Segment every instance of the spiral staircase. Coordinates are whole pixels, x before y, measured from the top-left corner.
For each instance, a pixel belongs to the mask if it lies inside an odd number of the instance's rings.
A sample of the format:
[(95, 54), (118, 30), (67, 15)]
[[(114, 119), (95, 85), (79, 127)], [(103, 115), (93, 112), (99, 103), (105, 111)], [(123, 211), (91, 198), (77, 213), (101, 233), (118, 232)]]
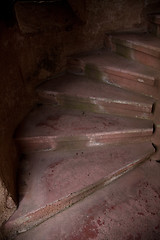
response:
[[(128, 231), (125, 239), (143, 239), (145, 231), (141, 227), (141, 218), (147, 211), (148, 191), (159, 199), (159, 194), (153, 186), (155, 176), (159, 174), (158, 163), (160, 156), (160, 142), (159, 138), (160, 128), (160, 71), (160, 14), (149, 15), (149, 25), (148, 32), (138, 33), (118, 33), (111, 35), (106, 34), (104, 41), (104, 48), (94, 52), (68, 57), (67, 73), (43, 83), (36, 89), (37, 105), (24, 120), (16, 131), (15, 140), (23, 156), (20, 163), (19, 176), (19, 192), (20, 200), (18, 209), (4, 226), (5, 233), (8, 238), (20, 240), (25, 239), (65, 239), (69, 240), (88, 239), (118, 239), (118, 228), (125, 231), (132, 226), (134, 231), (139, 228), (137, 238), (133, 238), (132, 234)], [(153, 235), (145, 235), (147, 239), (158, 239), (160, 230), (156, 222)], [(152, 217), (157, 216), (154, 210), (148, 210), (148, 216)], [(106, 238), (109, 227), (114, 229), (114, 233)], [(154, 206), (159, 213), (158, 201)], [(133, 218), (137, 225), (131, 224)], [(118, 225), (112, 226), (112, 221)]]

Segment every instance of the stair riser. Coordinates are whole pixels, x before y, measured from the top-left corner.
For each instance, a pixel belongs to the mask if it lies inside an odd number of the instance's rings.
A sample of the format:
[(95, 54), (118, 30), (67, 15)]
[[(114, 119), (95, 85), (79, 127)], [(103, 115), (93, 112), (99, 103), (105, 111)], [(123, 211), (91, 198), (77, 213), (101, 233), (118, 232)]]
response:
[(39, 93), (39, 102), (44, 103), (56, 104), (57, 105), (63, 106), (63, 108), (72, 109), (79, 109), (79, 110), (92, 112), (99, 113), (104, 113), (122, 116), (132, 117), (146, 119), (150, 119), (152, 116), (152, 106), (151, 104), (145, 105), (147, 104), (141, 104), (134, 102), (126, 102), (120, 101), (114, 102), (111, 100), (107, 99), (103, 99), (93, 98), (94, 97), (87, 98), (73, 97), (58, 93), (40, 92)]
[(112, 76), (113, 75), (118, 76), (124, 79), (131, 80), (135, 82), (140, 83), (145, 85), (154, 86), (155, 84), (155, 78), (153, 81), (153, 78), (149, 78), (151, 79), (144, 77), (146, 76), (142, 75), (137, 74), (136, 76), (136, 73), (132, 74), (134, 73), (129, 73), (124, 71), (111, 69), (106, 67), (105, 69), (104, 67), (104, 72), (107, 73)]
[(79, 149), (87, 147), (101, 146), (107, 144), (115, 144), (122, 143), (135, 142), (150, 141), (152, 135), (152, 131), (153, 130), (149, 129), (140, 130), (127, 132), (125, 133), (121, 132), (117, 133), (110, 133), (112, 134), (106, 133), (98, 134), (98, 136), (94, 135), (89, 135), (70, 137), (57, 138), (53, 137), (33, 137), (21, 139), (16, 139), (17, 146), (18, 146), (20, 150), (24, 153), (30, 153), (34, 152), (54, 150), (61, 149), (68, 149), (66, 150), (75, 149)]
[[(90, 62), (91, 60), (80, 59), (76, 58), (78, 59), (69, 59), (67, 65), (67, 70), (70, 74), (71, 73), (78, 75), (88, 75), (88, 73), (90, 74), (93, 72), (92, 76), (93, 78), (94, 79), (102, 81), (103, 75), (105, 73), (118, 76), (123, 78), (124, 79), (131, 80), (137, 82), (139, 82), (146, 85), (153, 86), (155, 85), (155, 78), (150, 76), (146, 76), (143, 74), (138, 73), (133, 71), (129, 71), (128, 69), (122, 69), (117, 67), (117, 68), (110, 66), (108, 62), (107, 61), (105, 65), (104, 61), (103, 64), (99, 63), (97, 59), (95, 59), (95, 63), (92, 63)], [(109, 46), (113, 44), (109, 43), (108, 42)]]
[(127, 90), (131, 90), (137, 93), (143, 94), (143, 95), (151, 97), (155, 99), (158, 99), (159, 95), (156, 87), (152, 87), (152, 86), (145, 85), (137, 81), (131, 81), (128, 79), (123, 78), (115, 75), (109, 74), (106, 73), (106, 77), (107, 81), (108, 82), (114, 85)]
[(94, 76), (99, 76), (99, 80), (104, 82), (109, 83), (115, 86), (117, 86), (123, 89), (131, 90), (137, 93), (143, 94), (143, 95), (151, 97), (155, 99), (158, 99), (159, 95), (156, 86), (151, 86), (148, 84), (144, 84), (143, 80), (144, 81), (146, 81), (142, 78), (131, 78), (131, 76), (127, 74), (126, 75), (124, 74), (118, 75), (118, 73), (112, 74), (109, 70), (105, 69), (99, 70), (99, 72), (88, 68), (87, 71), (86, 76), (89, 76), (87, 77), (98, 79)]
[(115, 45), (120, 46), (124, 46), (128, 48), (133, 49), (137, 51), (145, 53), (146, 55), (150, 55), (156, 58), (160, 59), (160, 52), (157, 50), (160, 50), (156, 48), (152, 48), (148, 46), (140, 44), (142, 45), (139, 45), (137, 41), (137, 43), (134, 43), (130, 41), (118, 39), (113, 37), (113, 38), (111, 37), (112, 44)]
[(143, 76), (135, 75), (132, 74), (134, 73), (127, 73), (129, 72), (115, 70), (108, 67), (102, 67), (91, 64), (85, 63), (83, 63), (83, 70), (82, 67), (82, 63), (79, 61), (77, 61), (77, 65), (75, 65), (75, 62), (72, 66), (72, 62), (70, 59), (70, 63), (68, 67), (68, 72), (69, 72), (76, 75), (84, 75), (88, 77), (97, 81), (106, 82), (119, 87), (123, 89), (131, 90), (137, 93), (137, 92), (156, 99), (158, 98), (158, 95), (156, 86), (157, 80), (153, 81), (153, 79), (148, 79)]
[(53, 216), (69, 207), (83, 199), (88, 196), (92, 194), (96, 191), (104, 187), (123, 175), (137, 166), (149, 158), (153, 152), (147, 154), (142, 158), (135, 161), (131, 163), (117, 171), (89, 186), (85, 188), (78, 192), (71, 194), (56, 202), (54, 202), (36, 211), (21, 218), (16, 222), (10, 222), (5, 230), (6, 236), (11, 238), (15, 236), (18, 233), (24, 232), (43, 222)]
[(160, 69), (160, 60), (156, 57), (148, 54), (141, 51), (140, 50), (142, 49), (137, 50), (132, 48), (134, 46), (127, 47), (123, 45), (113, 43), (112, 46), (112, 51), (117, 53), (118, 54), (127, 58), (130, 59), (137, 61), (148, 66), (150, 66), (157, 69)]

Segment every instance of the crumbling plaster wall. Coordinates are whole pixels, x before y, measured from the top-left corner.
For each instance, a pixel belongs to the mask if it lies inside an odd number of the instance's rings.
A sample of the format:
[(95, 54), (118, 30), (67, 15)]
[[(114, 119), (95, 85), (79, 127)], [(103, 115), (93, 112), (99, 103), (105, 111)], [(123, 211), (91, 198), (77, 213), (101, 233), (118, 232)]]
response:
[[(35, 102), (34, 92), (34, 88), (43, 81), (55, 75), (65, 71), (67, 56), (103, 47), (104, 36), (106, 32), (123, 31), (132, 31), (130, 30), (140, 31), (147, 28), (142, 14), (146, 5), (146, 0), (112, 0), (88, 0), (84, 1), (85, 5), (84, 9), (78, 9), (79, 13), (75, 13), (77, 7), (71, 4), (76, 1), (69, 0), (70, 5), (65, 1), (60, 1), (56, 3), (45, 3), (17, 2), (15, 6), (17, 21), (12, 27), (8, 27), (5, 23), (0, 22), (0, 104), (1, 102), (0, 111), (0, 224), (12, 214), (17, 205), (16, 181), (17, 169), (19, 156), (14, 143), (13, 137), (15, 129), (31, 108)], [(84, 16), (84, 22), (80, 17)]]

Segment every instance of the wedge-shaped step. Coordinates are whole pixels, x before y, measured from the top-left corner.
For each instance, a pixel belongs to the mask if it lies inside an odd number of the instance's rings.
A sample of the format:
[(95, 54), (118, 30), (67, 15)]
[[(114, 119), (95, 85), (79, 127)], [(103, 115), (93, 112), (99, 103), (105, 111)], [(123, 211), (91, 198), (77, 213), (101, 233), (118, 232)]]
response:
[(11, 235), (17, 232), (23, 232), (36, 225), (41, 223), (59, 212), (83, 199), (97, 190), (105, 186), (145, 160), (149, 158), (154, 151), (151, 143), (134, 143), (121, 146), (119, 145), (110, 145), (112, 146), (94, 148), (94, 151), (83, 150), (75, 152), (74, 151), (68, 152), (64, 152), (60, 151), (39, 153), (31, 155), (25, 158), (22, 163), (22, 169), (20, 169), (21, 176), (20, 180), (25, 184), (20, 185), (21, 200), (18, 209), (6, 224), (5, 228), (7, 233)]
[(151, 138), (152, 132), (152, 122), (148, 120), (135, 119), (118, 117), (105, 114), (87, 113), (81, 111), (65, 110), (46, 105), (34, 110), (28, 117), (21, 125), (18, 130), (16, 136), (16, 140), (21, 150), (26, 153), (29, 152), (55, 149), (64, 148), (78, 148), (84, 146), (90, 147), (110, 143), (147, 140)]
[(38, 92), (39, 96), (44, 99), (48, 99), (48, 102), (58, 104), (71, 109), (76, 108), (85, 111), (85, 110), (94, 112), (98, 112), (107, 113), (125, 116), (129, 116), (137, 118), (146, 118), (146, 119), (151, 117), (152, 108), (154, 101), (153, 99), (142, 95), (127, 91), (115, 86), (101, 82), (94, 81), (90, 79), (83, 76), (76, 76), (68, 74), (44, 83), (44, 84), (39, 87)]
[(98, 51), (85, 56), (77, 57), (73, 57), (69, 58), (68, 63), (68, 71), (75, 74), (82, 75), (86, 75), (91, 78), (98, 80), (118, 86), (127, 89), (132, 90), (151, 97), (158, 98), (157, 86), (159, 82), (160, 74), (159, 72), (152, 68), (136, 62), (132, 60), (127, 59), (116, 54), (106, 51)]
[(35, 228), (16, 237), (16, 240), (50, 240), (48, 239), (57, 240), (83, 240), (92, 239), (107, 240), (123, 239), (159, 240), (160, 232), (159, 224), (160, 214), (160, 208), (159, 187), (160, 177), (158, 164), (154, 161), (146, 161), (140, 166), (136, 168), (128, 174), (125, 175), (106, 187), (91, 195), (79, 203), (49, 219)]
[(149, 24), (148, 26), (149, 28), (149, 32), (153, 33), (154, 34), (158, 37), (160, 37), (160, 14), (152, 14), (148, 16), (149, 20)]
[(111, 36), (107, 36), (106, 39), (106, 43), (110, 45), (113, 51), (114, 51), (121, 55), (132, 59), (155, 68), (160, 69), (160, 39), (148, 34), (144, 33), (123, 33), (119, 34), (116, 34)]

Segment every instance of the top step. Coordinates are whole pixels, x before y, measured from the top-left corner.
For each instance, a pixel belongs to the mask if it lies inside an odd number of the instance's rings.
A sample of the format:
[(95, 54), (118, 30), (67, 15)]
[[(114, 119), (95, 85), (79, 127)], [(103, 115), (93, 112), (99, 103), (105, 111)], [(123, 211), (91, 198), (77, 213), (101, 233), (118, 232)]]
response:
[(160, 67), (160, 41), (158, 38), (146, 33), (120, 33), (107, 37), (107, 43), (109, 43), (112, 50), (128, 58), (130, 58), (137, 61), (142, 63), (159, 69)]

